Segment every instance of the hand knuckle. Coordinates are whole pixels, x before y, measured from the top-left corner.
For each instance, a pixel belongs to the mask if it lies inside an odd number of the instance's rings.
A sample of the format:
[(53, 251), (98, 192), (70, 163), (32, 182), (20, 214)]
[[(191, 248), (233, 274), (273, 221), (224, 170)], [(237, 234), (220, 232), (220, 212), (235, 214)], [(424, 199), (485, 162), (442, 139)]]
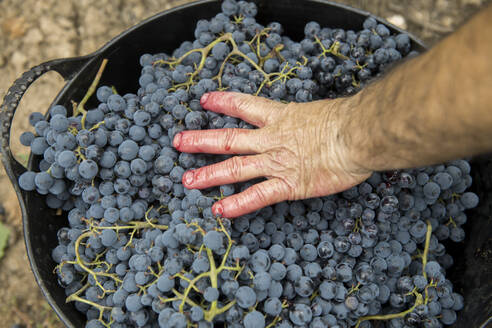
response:
[(236, 97), (235, 104), (235, 108), (238, 113), (247, 111), (250, 106), (251, 106), (251, 102), (249, 98), (243, 95)]
[(268, 203), (268, 196), (266, 191), (265, 188), (257, 185), (255, 185), (251, 187), (251, 193), (252, 193), (256, 203), (263, 204)]
[(225, 162), (226, 164), (228, 174), (235, 180), (239, 179), (241, 177), (242, 167), (242, 163), (239, 156), (238, 158), (237, 156), (231, 158)]
[(237, 129), (229, 128), (225, 131), (224, 145), (223, 143), (223, 146), (224, 150), (228, 151), (232, 148), (234, 143), (237, 136), (238, 131)]

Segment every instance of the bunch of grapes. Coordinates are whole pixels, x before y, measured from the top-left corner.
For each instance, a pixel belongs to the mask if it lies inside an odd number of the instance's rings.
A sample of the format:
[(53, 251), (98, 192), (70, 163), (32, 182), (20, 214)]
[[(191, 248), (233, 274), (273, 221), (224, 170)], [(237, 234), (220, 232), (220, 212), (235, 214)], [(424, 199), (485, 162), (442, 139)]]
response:
[(104, 70), (104, 62), (84, 100), (75, 106), (70, 116), (65, 106), (57, 105), (51, 108), (47, 117), (37, 112), (28, 117), (36, 132), (22, 134), (21, 142), (40, 158), (39, 172), (27, 171), (19, 177), (20, 188), (46, 196), (46, 206), (67, 212), (68, 225), (58, 231), (59, 244), (52, 252), (58, 282), (65, 289), (68, 301), (87, 317), (86, 328), (114, 327), (204, 328), (216, 326), (257, 328), (270, 327), (372, 327), (377, 320), (379, 327), (414, 327), (437, 328), (456, 322), (456, 311), (463, 309), (463, 297), (455, 292), (445, 273), (453, 264), (453, 259), (446, 251), (443, 241), (462, 242), (464, 238), (465, 211), (478, 205), (478, 196), (465, 190), (472, 184), (469, 162), (458, 160), (441, 165), (394, 172), (375, 173), (366, 181), (340, 194), (300, 201), (283, 202), (233, 220), (213, 217), (211, 207), (214, 201), (249, 188), (251, 182), (201, 190), (188, 190), (181, 185), (184, 171), (224, 160), (227, 156), (180, 153), (171, 146), (174, 136), (185, 129), (254, 128), (239, 119), (202, 110), (199, 100), (204, 93), (216, 90), (238, 91), (286, 102), (303, 102), (352, 94), (394, 62), (413, 54), (407, 34), (392, 35), (387, 27), (368, 17), (359, 31), (322, 27), (314, 21), (305, 25), (305, 39), (297, 42), (284, 35), (281, 24), (274, 22), (264, 26), (255, 20), (257, 5), (243, 1), (224, 0), (221, 13), (210, 19), (197, 22), (194, 42), (186, 41), (171, 54), (143, 54), (140, 59), (142, 69), (137, 93), (121, 95), (110, 86), (100, 86), (95, 93), (100, 105), (86, 110), (85, 105)]

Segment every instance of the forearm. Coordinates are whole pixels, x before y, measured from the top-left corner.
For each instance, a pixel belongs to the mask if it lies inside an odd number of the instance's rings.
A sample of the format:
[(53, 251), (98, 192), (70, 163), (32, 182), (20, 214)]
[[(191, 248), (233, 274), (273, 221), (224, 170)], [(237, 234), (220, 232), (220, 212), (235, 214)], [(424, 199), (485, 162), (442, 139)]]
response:
[(372, 84), (358, 94), (343, 101), (347, 111), (347, 119), (342, 131), (344, 142), (359, 165), (369, 171), (413, 167), (437, 163), (456, 158), (474, 155), (492, 150), (492, 63), (490, 59), (492, 52), (492, 7), (488, 7), (459, 30), (426, 53), (399, 66), (382, 79)]

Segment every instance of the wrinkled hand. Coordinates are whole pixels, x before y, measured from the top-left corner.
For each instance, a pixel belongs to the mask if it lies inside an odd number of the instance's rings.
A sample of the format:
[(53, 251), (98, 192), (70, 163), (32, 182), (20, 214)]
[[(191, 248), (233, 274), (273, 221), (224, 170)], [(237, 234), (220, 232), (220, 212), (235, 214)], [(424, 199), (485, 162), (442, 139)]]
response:
[(285, 104), (258, 97), (232, 92), (213, 92), (204, 95), (201, 99), (201, 105), (205, 109), (239, 118), (260, 128), (258, 129), (228, 129), (185, 131), (176, 135), (173, 141), (174, 147), (181, 152), (196, 153), (231, 154), (250, 154), (246, 156), (236, 156), (219, 163), (186, 172), (183, 176), (183, 185), (190, 189), (199, 189), (245, 181), (265, 176), (267, 180), (254, 185), (242, 192), (225, 198), (215, 203), (212, 210), (215, 215), (231, 218), (239, 216), (278, 202), (324, 196), (342, 191), (360, 183), (369, 177), (370, 173), (355, 163), (344, 140), (343, 126), (347, 116), (342, 113), (344, 109), (339, 105), (343, 100), (330, 100), (307, 103), (295, 103)]

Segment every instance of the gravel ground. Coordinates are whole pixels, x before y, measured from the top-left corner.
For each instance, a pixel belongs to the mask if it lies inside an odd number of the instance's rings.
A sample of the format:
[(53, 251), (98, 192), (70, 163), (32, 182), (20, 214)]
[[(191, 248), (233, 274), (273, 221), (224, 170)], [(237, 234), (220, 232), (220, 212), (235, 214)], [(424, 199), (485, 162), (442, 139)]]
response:
[[(0, 6), (0, 93), (2, 97), (15, 78), (31, 67), (45, 61), (57, 58), (85, 55), (92, 52), (129, 27), (154, 14), (178, 5), (192, 1), (186, 0), (68, 0), (63, 1), (49, 0), (38, 1), (34, 0), (2, 0)], [(0, 216), (0, 222), (6, 223), (10, 228), (12, 233), (6, 255), (0, 261), (0, 327), (12, 327), (15, 323), (25, 327), (63, 327), (44, 300), (35, 282), (29, 267), (22, 240), (21, 219), (16, 198), (1, 166), (0, 168), (0, 203), (6, 208), (6, 214)], [(431, 46), (444, 36), (452, 31), (484, 4), (485, 0), (371, 0), (343, 0), (342, 2), (374, 13), (411, 32)], [(29, 151), (17, 141), (19, 134), (29, 128), (25, 118), (32, 111), (45, 111), (58, 92), (64, 85), (63, 79), (55, 73), (48, 73), (32, 86), (21, 103), (14, 122), (12, 148), (15, 155), (20, 161), (25, 161)]]

